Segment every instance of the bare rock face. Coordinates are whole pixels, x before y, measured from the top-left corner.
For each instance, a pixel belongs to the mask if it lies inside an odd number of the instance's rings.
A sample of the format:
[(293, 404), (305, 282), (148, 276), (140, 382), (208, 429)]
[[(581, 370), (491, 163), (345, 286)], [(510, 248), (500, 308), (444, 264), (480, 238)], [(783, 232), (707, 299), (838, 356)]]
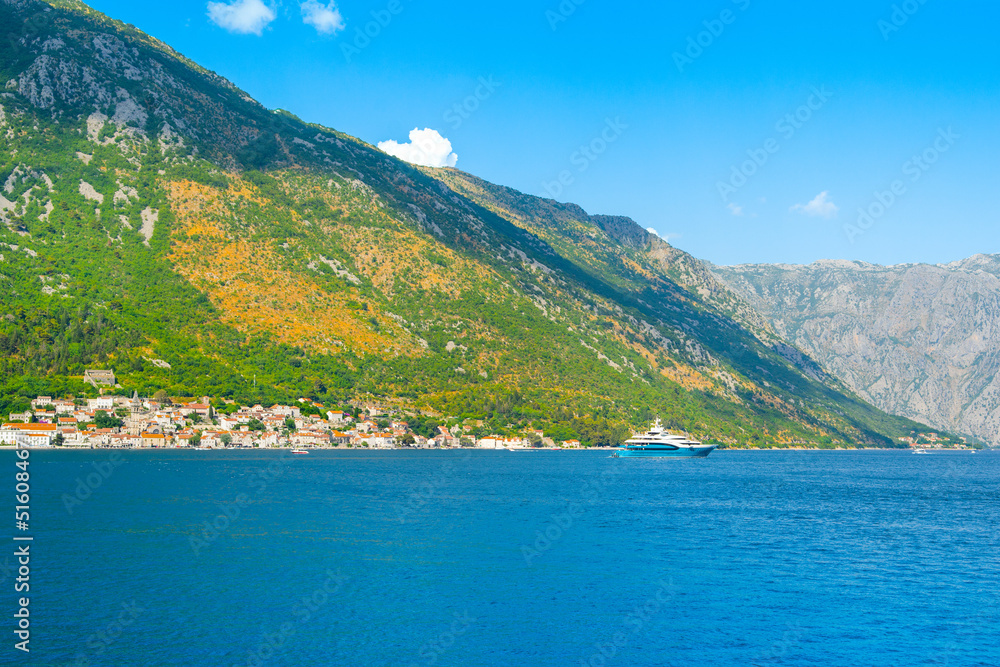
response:
[(858, 262), (824, 261), (805, 266), (775, 265), (748, 265), (712, 268), (714, 273), (756, 307), (780, 335), (811, 355), (863, 397), (884, 410), (956, 432), (971, 435), (996, 445), (1000, 440), (1000, 255), (977, 255), (964, 261), (945, 265), (904, 265), (885, 267)]
[[(37, 109), (71, 120), (81, 113), (97, 115), (132, 134), (170, 135), (174, 128), (182, 128), (189, 141), (218, 143), (222, 157), (245, 148), (271, 129), (259, 121), (270, 114), (223, 78), (195, 65), (158, 40), (106, 19), (81, 4), (66, 13), (37, 0), (0, 0), (0, 9), (11, 8), (2, 18), (20, 24), (8, 37), (9, 47), (27, 67), (6, 83), (5, 89), (15, 90)], [(91, 21), (77, 21), (73, 11), (95, 19)]]

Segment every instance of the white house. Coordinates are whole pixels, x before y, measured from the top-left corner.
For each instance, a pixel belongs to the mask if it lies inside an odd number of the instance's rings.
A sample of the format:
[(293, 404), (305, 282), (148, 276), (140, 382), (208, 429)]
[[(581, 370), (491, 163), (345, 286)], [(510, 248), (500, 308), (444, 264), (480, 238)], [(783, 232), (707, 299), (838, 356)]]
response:
[(286, 417), (298, 418), (301, 414), (298, 407), (279, 405), (274, 405), (269, 410), (270, 414)]
[(393, 448), (396, 444), (396, 439), (394, 434), (390, 433), (377, 433), (358, 435), (357, 440), (361, 443), (366, 444), (370, 447), (377, 448)]
[(14, 424), (8, 423), (0, 427), (0, 443), (8, 445), (16, 445), (24, 447), (37, 447), (50, 446), (58, 431), (58, 426), (54, 424)]
[(442, 447), (456, 447), (460, 446), (460, 439), (452, 436), (449, 433), (445, 432), (432, 439), (433, 446)]
[(247, 423), (236, 417), (219, 417), (219, 425), (222, 430), (231, 431), (237, 429), (241, 423)]
[(103, 443), (112, 448), (134, 448), (139, 446), (140, 440), (139, 436), (126, 433), (111, 433), (107, 434), (102, 434), (102, 439)]
[(88, 446), (90, 443), (90, 439), (88, 435), (75, 428), (60, 427), (60, 432), (62, 432), (64, 437), (64, 445), (69, 446)]
[(265, 431), (257, 434), (254, 439), (258, 443), (260, 447), (275, 447), (278, 445), (279, 435), (277, 431)]
[(298, 431), (290, 435), (290, 441), (293, 446), (327, 446), (331, 443), (329, 434), (309, 431)]
[(202, 403), (189, 403), (181, 406), (179, 410), (182, 415), (186, 417), (192, 414), (196, 414), (200, 417), (207, 418), (211, 418), (213, 414), (213, 410), (210, 404)]
[(87, 399), (87, 406), (89, 410), (94, 411), (98, 410), (111, 411), (114, 406), (114, 398), (111, 396), (104, 396), (96, 398)]
[(38, 396), (37, 398), (31, 401), (31, 406), (33, 410), (38, 410), (43, 407), (48, 406), (52, 404), (53, 400), (51, 396)]

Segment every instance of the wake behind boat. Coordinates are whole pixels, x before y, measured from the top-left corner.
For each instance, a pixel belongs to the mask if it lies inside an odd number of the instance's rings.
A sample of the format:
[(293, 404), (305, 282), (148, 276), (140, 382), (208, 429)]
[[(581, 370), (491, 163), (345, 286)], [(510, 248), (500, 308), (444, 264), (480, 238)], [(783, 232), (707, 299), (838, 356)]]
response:
[(670, 433), (662, 427), (661, 422), (658, 418), (648, 432), (641, 434), (636, 434), (628, 440), (612, 455), (616, 457), (706, 457), (718, 445), (706, 445), (682, 436)]

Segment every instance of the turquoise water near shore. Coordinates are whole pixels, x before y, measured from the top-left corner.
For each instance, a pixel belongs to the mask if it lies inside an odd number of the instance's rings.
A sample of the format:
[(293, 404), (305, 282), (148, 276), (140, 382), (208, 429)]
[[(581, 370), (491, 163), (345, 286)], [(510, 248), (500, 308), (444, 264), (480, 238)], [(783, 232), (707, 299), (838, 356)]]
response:
[[(701, 460), (609, 459), (608, 452), (318, 451), (302, 457), (280, 452), (93, 451), (32, 452), (32, 652), (28, 661), (14, 651), (10, 625), (2, 664), (61, 665), (752, 665), (1000, 665), (1000, 593), (1000, 453), (914, 455), (907, 452), (717, 452)], [(2, 598), (8, 620), (15, 610), (12, 576), (5, 572)], [(9, 504), (13, 511), (14, 453), (1, 452), (0, 463), (10, 474)]]

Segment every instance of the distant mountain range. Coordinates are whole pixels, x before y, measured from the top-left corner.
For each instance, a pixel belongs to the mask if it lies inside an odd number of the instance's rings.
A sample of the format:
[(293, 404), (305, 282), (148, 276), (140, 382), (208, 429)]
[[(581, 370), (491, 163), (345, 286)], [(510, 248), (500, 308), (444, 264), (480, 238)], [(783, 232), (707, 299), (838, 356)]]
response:
[(0, 0), (0, 23), (13, 33), (0, 44), (0, 275), (4, 294), (0, 319), (0, 410), (19, 408), (34, 394), (86, 394), (83, 369), (113, 367), (123, 392), (233, 398), (245, 403), (311, 398), (328, 403), (366, 399), (482, 422), (482, 428), (499, 433), (531, 425), (593, 443), (608, 442), (655, 415), (699, 437), (735, 444), (793, 443), (890, 445), (925, 426), (877, 410), (781, 336), (779, 331), (694, 258), (649, 234), (628, 218), (589, 215), (578, 207), (532, 197), (455, 170), (418, 169), (355, 138), (262, 106), (232, 84), (129, 25), (111, 19), (74, 0)]
[(849, 261), (821, 261), (807, 266), (771, 265), (711, 266), (713, 273), (756, 308), (780, 336), (809, 354), (856, 392), (884, 410), (997, 445), (1000, 440), (1000, 255), (977, 255), (969, 259), (946, 265), (908, 264), (888, 267)]

